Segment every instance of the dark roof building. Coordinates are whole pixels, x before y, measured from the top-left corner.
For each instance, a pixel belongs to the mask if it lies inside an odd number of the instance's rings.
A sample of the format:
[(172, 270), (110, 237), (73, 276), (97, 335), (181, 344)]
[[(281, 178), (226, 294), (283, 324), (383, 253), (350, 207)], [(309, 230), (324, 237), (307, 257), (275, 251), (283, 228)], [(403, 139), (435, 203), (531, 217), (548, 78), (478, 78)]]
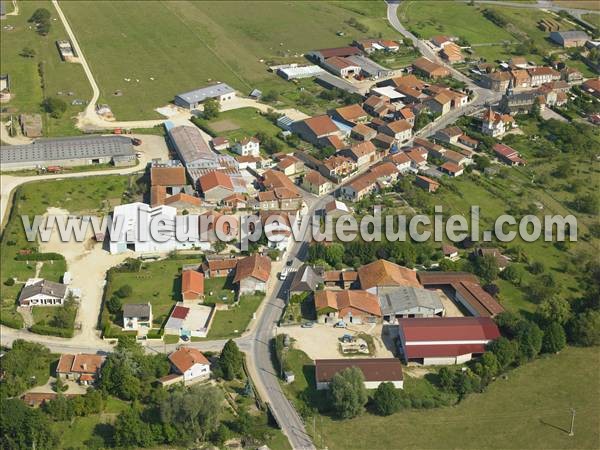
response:
[(351, 358), (347, 359), (323, 359), (315, 361), (315, 367), (316, 389), (327, 389), (334, 376), (338, 373), (346, 369), (354, 367), (358, 368), (363, 374), (365, 387), (369, 389), (374, 389), (384, 382), (392, 382), (396, 388), (403, 388), (403, 376), (402, 365), (398, 359), (394, 358)]

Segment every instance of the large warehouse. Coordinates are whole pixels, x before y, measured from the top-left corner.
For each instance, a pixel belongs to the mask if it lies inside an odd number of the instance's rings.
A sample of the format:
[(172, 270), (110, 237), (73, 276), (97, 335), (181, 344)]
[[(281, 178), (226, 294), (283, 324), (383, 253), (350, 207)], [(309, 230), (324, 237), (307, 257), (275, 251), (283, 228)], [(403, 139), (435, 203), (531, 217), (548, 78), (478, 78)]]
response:
[(136, 161), (131, 139), (124, 136), (104, 136), (97, 135), (91, 136), (38, 139), (31, 144), (3, 146), (0, 147), (0, 163), (3, 170), (36, 169), (51, 166), (69, 167), (111, 163), (118, 165), (133, 165)]
[(208, 99), (216, 99), (220, 102), (230, 100), (236, 97), (235, 90), (225, 83), (218, 83), (213, 85), (184, 93), (175, 96), (174, 101), (174, 105), (191, 110), (197, 109), (199, 105)]

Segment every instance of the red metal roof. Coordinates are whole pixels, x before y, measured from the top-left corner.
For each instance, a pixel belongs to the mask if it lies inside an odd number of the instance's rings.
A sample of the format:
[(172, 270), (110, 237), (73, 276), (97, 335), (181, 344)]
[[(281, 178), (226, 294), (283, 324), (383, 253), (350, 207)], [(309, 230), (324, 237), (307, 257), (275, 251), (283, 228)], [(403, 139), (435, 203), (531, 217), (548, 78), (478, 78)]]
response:
[(175, 306), (171, 314), (171, 318), (181, 319), (185, 319), (189, 311), (189, 308), (180, 306)]
[(409, 344), (415, 341), (433, 342), (464, 341), (472, 341), (493, 340), (500, 337), (500, 333), (494, 321), (488, 317), (450, 317), (446, 318), (417, 318), (399, 319), (399, 324), (403, 338), (405, 343)]
[(404, 350), (405, 358), (409, 359), (439, 357), (454, 357), (467, 354), (476, 353), (485, 353), (485, 344), (452, 344), (450, 345), (411, 345), (405, 346)]

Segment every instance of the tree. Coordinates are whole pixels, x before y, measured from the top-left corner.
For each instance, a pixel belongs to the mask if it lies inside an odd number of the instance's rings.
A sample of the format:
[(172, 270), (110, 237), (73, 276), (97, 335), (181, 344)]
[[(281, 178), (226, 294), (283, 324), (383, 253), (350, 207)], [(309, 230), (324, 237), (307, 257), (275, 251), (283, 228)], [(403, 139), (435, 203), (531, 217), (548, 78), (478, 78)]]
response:
[(113, 294), (121, 298), (125, 298), (131, 296), (133, 292), (133, 290), (131, 286), (127, 284), (126, 284), (122, 286)]
[(31, 449), (44, 450), (57, 448), (58, 442), (58, 437), (51, 425), (47, 416), (43, 413), (41, 409), (33, 409), (28, 407), (19, 399), (3, 399), (0, 411), (0, 425), (1, 447), (8, 449)]
[(573, 317), (569, 322), (567, 327), (568, 331), (569, 341), (576, 345), (585, 346), (595, 346), (600, 345), (600, 311), (596, 310), (588, 310)]
[(542, 262), (538, 261), (533, 261), (529, 266), (529, 271), (533, 274), (540, 274), (544, 272), (545, 270), (545, 266)]
[(358, 416), (363, 410), (368, 398), (364, 382), (364, 377), (359, 368), (351, 367), (335, 374), (330, 384), (330, 393), (333, 409), (339, 417), (344, 419), (351, 418)]
[(51, 14), (49, 10), (44, 8), (39, 8), (34, 11), (32, 15), (29, 19), (28, 22), (32, 23), (33, 22), (40, 22), (47, 21), (51, 18)]
[(269, 90), (262, 96), (263, 101), (268, 102), (276, 102), (279, 98), (279, 93), (275, 90)]
[(538, 306), (537, 311), (538, 314), (546, 324), (556, 322), (563, 326), (568, 321), (571, 315), (571, 307), (569, 301), (568, 301), (561, 297), (555, 296), (556, 297), (551, 297), (545, 300)]
[(504, 337), (500, 337), (500, 338), (496, 340), (491, 342), (488, 346), (488, 350), (495, 354), (501, 370), (505, 370), (507, 368), (515, 361), (516, 357), (517, 347), (513, 341), (511, 341)]
[(524, 320), (520, 322), (520, 323), (517, 335), (519, 354), (520, 359), (525, 361), (533, 359), (540, 353), (542, 345), (543, 333), (537, 324)]
[(3, 378), (0, 384), (0, 398), (17, 396), (29, 388), (34, 386), (38, 383), (43, 383), (46, 379), (39, 379), (40, 374), (47, 374), (48, 370), (48, 365), (51, 359), (50, 352), (47, 348), (42, 345), (21, 340), (15, 340), (10, 350), (5, 353), (2, 359), (2, 364)]
[(139, 408), (135, 403), (132, 407), (120, 413), (115, 422), (113, 436), (115, 444), (120, 447), (148, 447), (154, 444), (152, 437), (152, 432), (149, 424), (142, 420)]
[(305, 91), (304, 91), (300, 93), (297, 103), (302, 106), (309, 106), (313, 104), (314, 104), (314, 96), (309, 93)]
[(36, 55), (36, 51), (30, 47), (25, 47), (21, 50), (20, 55), (21, 56), (28, 58), (34, 58)]
[(219, 240), (213, 244), (213, 248), (216, 253), (220, 253), (224, 251), (226, 247), (227, 244), (224, 242)]
[(401, 395), (400, 393), (391, 382), (384, 382), (379, 385), (373, 397), (373, 402), (376, 412), (383, 416), (387, 416), (396, 412), (400, 409), (401, 401)]
[(542, 303), (542, 302), (558, 295), (560, 288), (554, 276), (550, 273), (544, 273), (533, 280), (528, 287), (529, 294), (534, 302), (538, 303)]
[(563, 327), (560, 323), (556, 322), (552, 322), (545, 328), (542, 343), (542, 353), (557, 353), (565, 347), (566, 343), (566, 337), (565, 332)]
[(497, 278), (499, 271), (498, 264), (496, 259), (493, 255), (487, 254), (486, 255), (477, 257), (475, 263), (476, 274), (482, 278), (488, 284), (492, 282)]
[(599, 201), (597, 195), (591, 193), (589, 194), (583, 194), (576, 197), (573, 203), (573, 207), (578, 211), (586, 214), (597, 215), (600, 211)]
[(476, 166), (476, 167), (479, 171), (483, 171), (491, 165), (489, 158), (484, 155), (480, 155), (476, 154), (474, 157), (474, 162)]
[(518, 325), (521, 319), (515, 313), (508, 311), (504, 311), (496, 316), (495, 320), (500, 330), (502, 335), (510, 339), (514, 338), (516, 335)]
[(452, 391), (454, 386), (454, 379), (455, 371), (448, 367), (441, 367), (438, 372), (439, 384), (442, 389), (446, 391)]
[(121, 298), (116, 295), (113, 295), (107, 302), (107, 307), (110, 313), (112, 314), (116, 314), (120, 312), (122, 308), (122, 302)]
[(43, 21), (39, 23), (38, 24), (36, 29), (39, 35), (45, 36), (49, 34), (51, 27), (51, 22), (49, 21)]
[(232, 380), (235, 378), (240, 378), (243, 372), (243, 356), (234, 340), (229, 339), (224, 346), (219, 359), (219, 365), (223, 378), (227, 380)]
[(53, 97), (48, 97), (43, 101), (42, 105), (45, 111), (50, 114), (54, 118), (60, 118), (64, 113), (67, 109), (67, 104), (61, 99)]
[(218, 117), (220, 110), (220, 102), (216, 99), (207, 99), (203, 104), (203, 117), (208, 120), (213, 119)]
[(512, 284), (520, 287), (524, 273), (522, 266), (515, 264), (509, 264), (500, 274), (501, 278), (512, 283)]

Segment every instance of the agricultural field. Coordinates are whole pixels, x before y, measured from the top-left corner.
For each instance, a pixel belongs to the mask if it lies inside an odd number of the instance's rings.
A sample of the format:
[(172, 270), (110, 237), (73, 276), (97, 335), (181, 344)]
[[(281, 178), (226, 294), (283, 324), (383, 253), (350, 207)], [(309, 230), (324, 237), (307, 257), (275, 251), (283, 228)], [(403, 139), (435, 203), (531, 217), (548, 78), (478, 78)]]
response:
[[(109, 104), (118, 119), (125, 120), (159, 117), (154, 108), (165, 105), (177, 94), (216, 81), (227, 82), (245, 94), (256, 88), (263, 90), (289, 88), (287, 82), (267, 71), (267, 63), (303, 61), (303, 54), (311, 49), (347, 45), (354, 39), (378, 36), (397, 37), (397, 33), (387, 25), (384, 2), (244, 2), (244, 9), (234, 2), (149, 2), (144, 5), (144, 14), (140, 15), (138, 2), (83, 2), (65, 2), (63, 9), (72, 25), (101, 90), (100, 102)], [(367, 28), (365, 33), (347, 23), (352, 18)], [(122, 96), (112, 95), (117, 90), (122, 92)]]
[[(93, 93), (81, 65), (62, 61), (54, 41), (68, 37), (50, 1), (19, 2), (20, 15), (16, 16), (7, 16), (2, 22), (1, 37), (0, 41), (2, 73), (8, 73), (10, 77), (11, 91), (14, 96), (9, 103), (3, 104), (2, 120), (7, 119), (11, 114), (28, 113), (42, 113), (42, 101), (47, 97), (57, 97), (65, 101), (69, 107), (60, 119), (51, 118), (49, 114), (43, 114), (44, 134), (48, 136), (58, 136), (79, 134), (74, 125), (74, 117), (85, 107), (70, 105), (75, 99), (88, 101)], [(50, 33), (46, 36), (39, 35), (27, 20), (37, 8), (45, 8), (52, 13)], [(31, 58), (20, 56), (21, 51), (26, 47), (35, 51), (35, 56)]]
[[(368, 412), (354, 419), (340, 421), (325, 415), (318, 416), (315, 422), (307, 427), (317, 443), (323, 442), (329, 449), (385, 449), (397, 447), (399, 438), (406, 448), (497, 448), (500, 442), (502, 448), (513, 449), (562, 448), (594, 449), (600, 437), (597, 424), (600, 420), (600, 405), (597, 401), (600, 390), (600, 381), (597, 374), (600, 369), (600, 354), (597, 348), (581, 348), (569, 347), (559, 354), (541, 358), (509, 372), (507, 379), (497, 379), (481, 394), (471, 394), (467, 399), (455, 406), (424, 410), (405, 410), (387, 417), (380, 417)], [(312, 361), (305, 359), (295, 372), (296, 381), (286, 388), (288, 395), (301, 395), (305, 398), (318, 395), (313, 386), (314, 372)], [(568, 436), (570, 421), (570, 408), (576, 408), (575, 437)], [(580, 389), (581, 380), (588, 380), (587, 389)], [(414, 388), (424, 388), (423, 383), (415, 383)], [(407, 389), (411, 388), (412, 379), (407, 379)], [(381, 433), (392, 428), (394, 433)]]

